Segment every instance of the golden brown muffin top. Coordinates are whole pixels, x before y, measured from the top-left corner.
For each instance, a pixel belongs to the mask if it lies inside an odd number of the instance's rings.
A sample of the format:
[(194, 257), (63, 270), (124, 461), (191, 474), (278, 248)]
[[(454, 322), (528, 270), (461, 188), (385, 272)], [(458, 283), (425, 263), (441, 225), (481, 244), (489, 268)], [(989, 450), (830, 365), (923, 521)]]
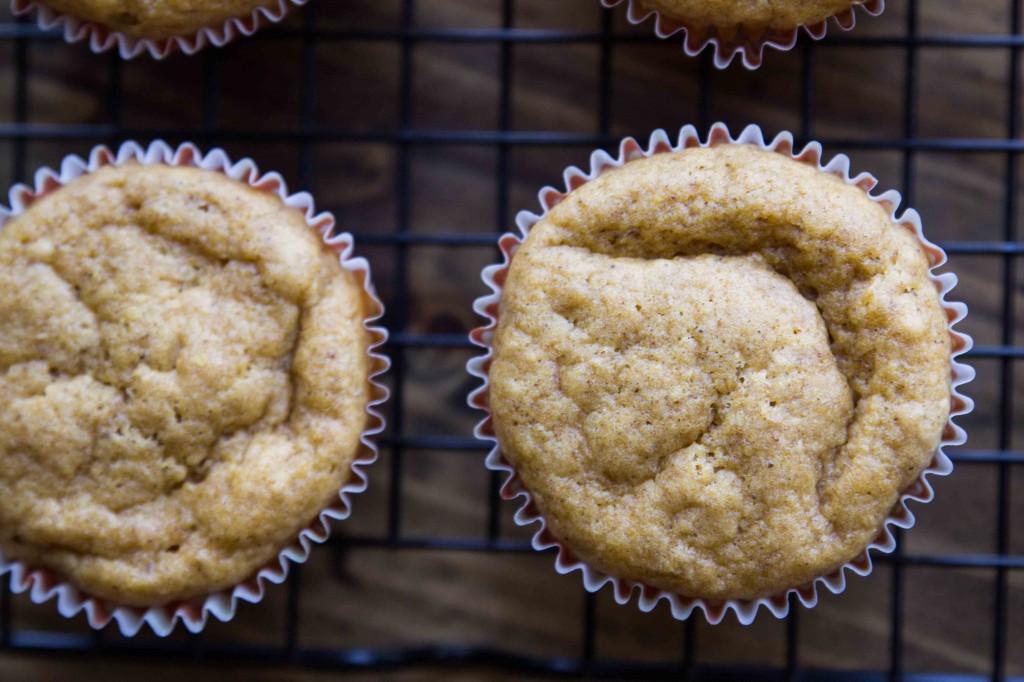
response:
[(255, 9), (276, 4), (273, 0), (42, 0), (42, 2), (56, 10), (85, 20), (94, 22), (130, 36), (157, 40), (178, 36), (188, 36), (205, 27), (217, 26), (229, 19), (248, 17)]
[(55, 569), (93, 595), (126, 605), (158, 605), (231, 587), (254, 574), (336, 497), (350, 470), (366, 420), (369, 362), (362, 287), (306, 224), (302, 214), (277, 198), (210, 170), (133, 165), (100, 169), (41, 199), (0, 230), (0, 516), (0, 544), (9, 557)]
[(951, 342), (946, 318), (919, 242), (858, 188), (782, 155), (743, 145), (725, 145), (633, 160), (574, 191), (532, 229), (513, 261), (503, 294), (491, 372), (491, 408), (502, 452), (517, 468), (556, 537), (598, 570), (688, 596), (714, 599), (767, 597), (824, 576), (855, 557), (875, 538), (899, 496), (932, 459), (950, 410)]
[(657, 11), (688, 26), (699, 27), (731, 27), (740, 25), (752, 28), (786, 30), (805, 25), (815, 24), (851, 7), (861, 4), (866, 0), (641, 0), (641, 4), (648, 9)]

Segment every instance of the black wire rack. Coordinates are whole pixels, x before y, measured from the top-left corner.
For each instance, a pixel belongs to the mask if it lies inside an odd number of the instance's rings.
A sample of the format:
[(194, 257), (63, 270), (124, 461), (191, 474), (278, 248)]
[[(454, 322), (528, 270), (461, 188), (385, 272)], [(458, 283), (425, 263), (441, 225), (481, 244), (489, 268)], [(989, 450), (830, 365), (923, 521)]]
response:
[[(510, 230), (517, 205), (513, 194), (514, 156), (518, 150), (570, 150), (581, 165), (592, 148), (615, 146), (624, 130), (616, 118), (614, 70), (620, 50), (641, 46), (672, 52), (672, 59), (692, 72), (696, 95), (689, 121), (666, 111), (665, 127), (694, 122), (704, 131), (722, 114), (718, 98), (727, 96), (736, 76), (715, 71), (708, 54), (689, 60), (675, 41), (658, 41), (649, 30), (628, 28), (621, 14), (598, 9), (596, 0), (562, 0), (596, 20), (579, 28), (521, 27), (516, 10), (528, 0), (492, 0), (495, 25), (455, 28), (422, 23), (431, 0), (395, 0), (393, 25), (357, 28), (320, 21), (326, 0), (316, 0), (289, 21), (242, 42), (252, 46), (288, 43), (296, 77), (289, 118), (279, 125), (223, 125), (224, 68), (243, 44), (145, 66), (149, 75), (187, 68), (195, 82), (195, 101), (166, 103), (196, 112), (177, 121), (139, 124), (126, 118), (126, 70), (137, 68), (112, 55), (94, 56), (83, 45), (64, 47), (59, 35), (38, 30), (30, 20), (0, 16), (0, 82), (8, 118), (0, 118), (0, 146), (11, 181), (28, 181), (38, 157), (53, 165), (67, 152), (85, 153), (94, 144), (159, 138), (226, 146), (245, 155), (249, 145), (276, 145), (295, 151), (296, 160), (287, 174), (294, 189), (317, 187), (317, 157), (324, 145), (339, 144), (388, 149), (394, 198), (385, 202), (396, 230), (345, 223), (369, 251), (388, 306), (386, 324), (393, 334), (388, 351), (394, 361), (388, 433), (382, 443), (389, 457), (370, 474), (387, 479), (380, 495), (383, 524), (375, 533), (337, 533), (326, 551), (345, 556), (362, 551), (389, 551), (412, 563), (420, 552), (530, 554), (528, 539), (510, 530), (497, 476), (491, 476), (483, 525), (478, 534), (417, 536), (404, 530), (405, 488), (410, 460), (422, 452), (446, 452), (467, 467), (481, 467), (487, 446), (473, 439), (468, 428), (445, 433), (424, 433), (408, 428), (410, 354), (424, 350), (465, 360), (471, 350), (463, 329), (425, 330), (413, 323), (417, 304), (430, 288), (409, 275), (418, 248), (440, 249), (456, 260), (466, 250), (493, 247), (496, 234)], [(1024, 1), (1005, 0), (1006, 31), (988, 34), (932, 33), (922, 30), (922, 1), (891, 0), (886, 32), (834, 32), (820, 44), (804, 40), (792, 54), (769, 53), (760, 75), (771, 73), (773, 61), (789, 64), (788, 77), (800, 85), (790, 102), (798, 140), (820, 139), (828, 150), (895, 155), (893, 179), (914, 206), (920, 154), (996, 155), (1004, 161), (998, 174), (1003, 198), (989, 209), (998, 213), (999, 233), (976, 239), (964, 233), (941, 243), (954, 259), (987, 258), (994, 264), (987, 279), (998, 284), (998, 332), (975, 347), (967, 362), (988, 362), (994, 399), (977, 407), (993, 427), (992, 447), (960, 449), (950, 454), (958, 466), (983, 467), (994, 472), (994, 517), (991, 552), (913, 552), (902, 548), (876, 561), (889, 577), (884, 619), (887, 663), (864, 669), (830, 669), (805, 663), (806, 612), (797, 606), (780, 628), (782, 657), (768, 666), (702, 661), (701, 648), (715, 630), (703, 622), (671, 623), (675, 647), (661, 662), (602, 657), (596, 638), (607, 609), (593, 594), (580, 597), (578, 647), (561, 655), (537, 655), (497, 645), (426, 643), (372, 647), (315, 647), (304, 644), (303, 570), (296, 570), (280, 594), (281, 628), (259, 644), (231, 639), (231, 623), (213, 640), (204, 635), (127, 640), (112, 632), (93, 633), (80, 623), (52, 629), (20, 626), (22, 611), (53, 609), (11, 596), (6, 580), (0, 593), (0, 679), (5, 654), (45, 657), (55, 655), (121, 660), (171, 660), (317, 670), (376, 670), (422, 666), (484, 666), (524, 675), (722, 680), (1007, 680), (1024, 647), (1024, 629), (1013, 630), (1011, 588), (1011, 575), (1024, 570), (1024, 554), (1012, 544), (1014, 490), (1012, 473), (1024, 463), (1015, 429), (1024, 420), (1015, 399), (1015, 366), (1024, 356), (1017, 334), (1021, 287), (1019, 261), (1024, 252), (1020, 233), (1021, 83)], [(969, 671), (906, 670), (907, 590), (919, 570), (982, 570), (993, 579), (993, 593), (984, 607), (990, 633), (982, 664)], [(1006, 69), (996, 76), (1007, 100), (997, 136), (920, 136), (920, 63), (924, 50), (943, 49), (958, 55), (976, 51), (999, 52)], [(879, 114), (890, 123), (890, 133), (875, 135), (818, 135), (821, 80), (817, 66), (824, 54), (837, 50), (887, 50), (900, 67), (897, 107)], [(583, 46), (594, 52), (594, 119), (576, 129), (541, 130), (516, 117), (516, 53), (530, 46)], [(493, 47), (497, 108), (492, 125), (431, 127), (417, 123), (417, 52), (446, 44)], [(424, 148), (485, 149), (493, 160), (493, 214), (479, 216), (479, 224), (429, 232), (414, 230), (415, 154)], [(323, 121), (317, 106), (330, 86), (319, 67), (321, 54), (355, 42), (380, 46), (397, 54), (397, 89), (381, 126), (355, 128)], [(52, 117), (33, 108), (32, 78), (45, 52), (59, 46), (64, 56), (82, 56), (98, 74), (101, 105), (87, 116)], [(544, 166), (546, 182), (556, 183), (562, 165)], [(568, 577), (562, 589), (582, 591), (577, 579)], [(262, 606), (244, 606), (237, 620), (245, 619)], [(328, 191), (317, 195), (331, 209)], [(650, 130), (628, 130), (639, 137)]]

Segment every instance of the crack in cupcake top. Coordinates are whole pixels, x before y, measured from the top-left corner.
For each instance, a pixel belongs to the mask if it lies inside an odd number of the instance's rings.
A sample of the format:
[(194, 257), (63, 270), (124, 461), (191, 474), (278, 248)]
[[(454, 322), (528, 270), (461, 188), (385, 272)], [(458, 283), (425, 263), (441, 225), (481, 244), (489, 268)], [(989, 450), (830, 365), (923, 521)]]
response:
[(240, 582), (266, 563), (337, 494), (356, 451), (366, 418), (368, 358), (361, 289), (296, 212), (278, 199), (214, 172), (194, 169), (130, 165), (101, 169), (40, 200), (1, 231), (0, 236), (0, 444), (0, 542), (9, 555), (61, 571), (92, 594), (125, 604), (156, 604), (211, 592)]
[(39, 0), (56, 10), (137, 38), (162, 39), (193, 34), (201, 28), (219, 25), (232, 18), (246, 18), (256, 9), (277, 4), (275, 0)]
[(646, 9), (657, 11), (688, 26), (725, 28), (739, 26), (753, 28), (787, 30), (820, 22), (854, 6), (863, 4), (864, 0), (641, 0), (640, 4)]
[(727, 145), (636, 160), (577, 189), (534, 227), (515, 257), (504, 289), (491, 371), (491, 406), (499, 441), (541, 509), (553, 534), (601, 571), (697, 598), (757, 598), (805, 584), (855, 558), (875, 536), (899, 495), (930, 461), (948, 416), (950, 396), (950, 340), (947, 324), (918, 242), (859, 189), (791, 159), (749, 146)]

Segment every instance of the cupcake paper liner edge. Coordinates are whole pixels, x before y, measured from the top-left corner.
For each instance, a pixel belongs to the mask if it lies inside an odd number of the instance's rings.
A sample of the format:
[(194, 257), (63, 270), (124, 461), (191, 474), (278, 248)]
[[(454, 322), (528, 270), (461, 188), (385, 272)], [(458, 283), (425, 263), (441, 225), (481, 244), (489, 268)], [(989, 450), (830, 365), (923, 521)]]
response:
[(85, 611), (89, 625), (98, 631), (115, 621), (123, 636), (134, 637), (147, 625), (159, 636), (166, 637), (181, 623), (189, 632), (198, 633), (205, 628), (211, 616), (225, 623), (235, 617), (240, 600), (255, 604), (264, 598), (268, 584), (281, 584), (287, 579), (291, 566), (306, 563), (314, 545), (325, 543), (331, 534), (330, 522), (349, 518), (352, 506), (351, 496), (365, 491), (369, 482), (365, 469), (379, 458), (375, 438), (385, 429), (385, 418), (378, 409), (389, 397), (389, 390), (377, 380), (390, 368), (390, 361), (380, 350), (388, 339), (388, 330), (376, 325), (385, 312), (372, 284), (370, 265), (365, 258), (353, 256), (354, 240), (349, 232), (331, 236), (337, 223), (330, 213), (317, 213), (312, 195), (306, 192), (290, 194), (282, 177), (276, 172), (261, 173), (255, 163), (247, 158), (234, 163), (222, 149), (213, 149), (205, 154), (190, 142), (174, 148), (160, 140), (144, 146), (128, 141), (114, 151), (105, 146), (94, 147), (86, 160), (74, 154), (64, 158), (58, 171), (45, 168), (36, 171), (33, 185), (17, 184), (9, 191), (9, 207), (0, 206), (0, 229), (10, 219), (23, 213), (34, 201), (82, 176), (109, 165), (119, 166), (132, 161), (147, 165), (192, 166), (217, 172), (279, 197), (285, 204), (303, 212), (308, 226), (320, 235), (325, 246), (338, 255), (342, 268), (354, 274), (362, 287), (367, 310), (364, 326), (372, 339), (367, 351), (371, 360), (370, 400), (367, 406), (367, 426), (360, 438), (360, 447), (351, 465), (351, 475), (339, 491), (337, 500), (318, 514), (317, 518), (271, 561), (255, 574), (235, 587), (177, 604), (147, 608), (119, 606), (91, 596), (47, 569), (33, 568), (21, 562), (8, 560), (0, 549), (0, 579), (9, 573), (11, 590), (17, 594), (27, 593), (36, 605), (56, 599), (58, 613), (70, 619)]
[[(935, 496), (928, 477), (949, 475), (954, 467), (944, 448), (965, 444), (968, 435), (953, 419), (971, 413), (975, 403), (957, 389), (975, 378), (975, 370), (957, 359), (973, 347), (972, 338), (954, 327), (967, 316), (967, 305), (946, 298), (958, 282), (955, 274), (934, 272), (948, 261), (944, 251), (924, 237), (920, 215), (913, 208), (896, 215), (903, 197), (896, 191), (873, 193), (879, 181), (867, 172), (850, 176), (850, 159), (842, 153), (825, 161), (820, 143), (812, 142), (797, 150), (792, 133), (784, 132), (767, 142), (759, 126), (750, 125), (734, 138), (725, 124), (715, 123), (703, 141), (694, 126), (682, 127), (675, 144), (664, 129), (653, 132), (646, 148), (630, 137), (620, 143), (616, 157), (601, 149), (591, 153), (589, 172), (572, 165), (563, 173), (564, 191), (548, 186), (538, 192), (542, 213), (523, 211), (517, 217), (518, 234), (508, 232), (499, 239), (503, 262), (484, 268), (481, 278), (492, 292), (474, 301), (474, 310), (488, 322), (470, 333), (471, 342), (487, 352), (470, 360), (466, 369), (483, 383), (467, 398), (470, 406), (487, 414), (474, 431), (477, 438), (494, 444), (486, 459), (487, 469), (506, 475), (500, 494), (506, 500), (522, 499), (514, 518), (518, 527), (537, 526), (530, 545), (537, 551), (556, 550), (555, 570), (562, 575), (579, 570), (584, 586), (591, 594), (611, 585), (616, 603), (627, 604), (636, 592), (640, 610), (650, 612), (663, 600), (668, 601), (673, 617), (683, 621), (700, 609), (711, 624), (720, 623), (731, 609), (741, 624), (751, 625), (762, 606), (779, 619), (789, 614), (792, 596), (808, 609), (817, 605), (819, 584), (836, 595), (846, 589), (846, 570), (865, 577), (873, 570), (871, 552), (891, 553), (897, 546), (893, 528), (910, 529), (916, 520), (907, 502), (929, 503)], [(522, 485), (515, 467), (504, 458), (496, 436), (489, 407), (489, 369), (494, 356), (493, 340), (498, 321), (501, 295), (513, 257), (532, 227), (569, 194), (609, 169), (618, 168), (635, 159), (697, 147), (709, 147), (719, 144), (751, 144), (766, 150), (782, 154), (836, 176), (857, 187), (885, 209), (893, 222), (909, 230), (918, 240), (930, 261), (929, 277), (939, 293), (940, 302), (947, 315), (952, 346), (951, 363), (951, 411), (939, 445), (927, 467), (899, 499), (874, 540), (857, 557), (831, 573), (777, 595), (754, 600), (710, 600), (688, 597), (603, 573), (575, 557), (571, 550), (552, 536), (529, 491)]]
[(16, 16), (34, 15), (39, 30), (59, 30), (67, 43), (88, 42), (91, 51), (100, 54), (116, 49), (123, 60), (130, 60), (148, 53), (154, 60), (162, 60), (177, 52), (193, 55), (209, 45), (222, 47), (239, 37), (251, 36), (266, 25), (281, 22), (295, 9), (306, 4), (310, 0), (278, 0), (270, 5), (256, 8), (246, 15), (229, 18), (219, 25), (201, 28), (190, 34), (163, 39), (140, 38), (121, 33), (101, 24), (89, 21), (52, 9), (41, 0), (10, 0), (11, 12)]
[(693, 58), (709, 47), (713, 52), (714, 65), (720, 69), (726, 69), (738, 55), (748, 70), (756, 70), (762, 65), (765, 47), (769, 47), (781, 51), (788, 51), (794, 48), (802, 29), (814, 40), (822, 40), (827, 34), (829, 21), (834, 21), (837, 27), (845, 31), (853, 29), (856, 23), (856, 14), (859, 9), (872, 16), (879, 16), (885, 10), (885, 0), (866, 0), (817, 23), (799, 26), (789, 30), (769, 30), (753, 33), (742, 26), (731, 29), (693, 27), (661, 14), (656, 10), (642, 7), (641, 0), (601, 0), (602, 5), (610, 10), (625, 3), (627, 20), (634, 25), (640, 25), (650, 19), (654, 22), (654, 32), (659, 38), (666, 39), (682, 33), (684, 52)]

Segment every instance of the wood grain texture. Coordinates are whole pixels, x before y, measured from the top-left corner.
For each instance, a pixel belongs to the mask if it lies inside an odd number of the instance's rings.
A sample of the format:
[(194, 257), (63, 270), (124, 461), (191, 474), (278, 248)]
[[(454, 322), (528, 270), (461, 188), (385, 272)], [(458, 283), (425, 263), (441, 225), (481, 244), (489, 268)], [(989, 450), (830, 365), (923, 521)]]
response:
[[(321, 549), (303, 570), (301, 645), (323, 647), (387, 647), (407, 644), (472, 643), (535, 655), (575, 657), (581, 651), (583, 598), (578, 576), (556, 576), (550, 555)], [(301, 42), (270, 33), (204, 57), (153, 63), (145, 59), (120, 66), (123, 108), (111, 112), (112, 60), (56, 41), (29, 45), (28, 120), (41, 124), (105, 124), (119, 116), (123, 126), (152, 134), (211, 126), (200, 140), (281, 171), (295, 188), (300, 186), (300, 145), (273, 139), (273, 132), (301, 127)], [(509, 148), (507, 210), (501, 211), (496, 146), (429, 144), (410, 147), (409, 230), (418, 233), (497, 233), (521, 209), (535, 209), (538, 188), (558, 182), (565, 165), (587, 163), (589, 146), (515, 146)], [(875, 172), (883, 187), (905, 190), (934, 240), (1002, 240), (1005, 222), (1007, 157), (999, 153), (851, 151), (830, 144), (827, 152), (850, 152), (855, 169)], [(994, 571), (909, 568), (906, 572), (905, 666), (912, 671), (990, 672)], [(813, 46), (810, 136), (830, 140), (900, 139), (905, 133), (903, 90), (908, 59), (903, 48), (832, 45)], [(1008, 132), (1009, 51), (997, 49), (927, 47), (917, 51), (917, 136), (1004, 139)], [(599, 132), (600, 48), (596, 44), (517, 44), (512, 50), (511, 128), (524, 131)], [(643, 137), (659, 126), (670, 130), (701, 121), (702, 60), (685, 57), (677, 42), (636, 40), (616, 45), (611, 66), (610, 133)], [(418, 130), (495, 130), (500, 124), (501, 46), (495, 43), (427, 43), (415, 46), (411, 128)], [(388, 40), (322, 41), (314, 51), (317, 125), (372, 134), (400, 126), (401, 46)], [(886, 669), (889, 662), (891, 568), (881, 566), (868, 579), (854, 578), (843, 596), (827, 595), (816, 609), (801, 613), (800, 663), (817, 667)], [(477, 452), (408, 452), (404, 457), (402, 533), (413, 537), (481, 536), (486, 530), (488, 476)], [(365, 235), (398, 229), (398, 148), (378, 142), (318, 141), (309, 188), (346, 228)], [(408, 331), (461, 334), (477, 323), (470, 304), (483, 290), (477, 273), (495, 258), (490, 247), (416, 247), (409, 250)], [(918, 509), (918, 525), (905, 539), (911, 553), (995, 553), (997, 472), (993, 465), (963, 464), (952, 478), (937, 481), (937, 502)], [(764, 68), (752, 74), (737, 68), (710, 74), (710, 118), (738, 127), (756, 121), (770, 133), (801, 128), (804, 46), (790, 53), (769, 52)], [(469, 435), (478, 417), (465, 407), (467, 350), (413, 349), (406, 353), (404, 434)], [(683, 628), (662, 609), (645, 615), (602, 594), (598, 599), (597, 655), (616, 660), (673, 661), (682, 657)], [(314, 679), (284, 672), (102, 662), (76, 663), (0, 656), (0, 679), (105, 679)], [(785, 623), (763, 616), (752, 626), (694, 624), (699, 662), (780, 666), (785, 660)], [(955, 256), (949, 266), (962, 280), (956, 296), (970, 303), (971, 315), (964, 327), (982, 345), (1002, 344), (1003, 260), (989, 256)], [(921, 35), (1005, 34), (1010, 24), (1010, 0), (928, 0), (919, 3)], [(604, 15), (596, 0), (516, 0), (516, 27), (599, 30)], [(390, 30), (400, 26), (399, 0), (315, 0), (318, 28)], [(244, 606), (234, 623), (209, 628), (211, 642), (281, 643), (285, 590), (276, 588), (260, 607)], [(979, 408), (965, 421), (973, 450), (999, 447), (1000, 366), (997, 360), (979, 360), (979, 380), (969, 388)], [(496, 27), (501, 25), (501, 0), (416, 0), (416, 22), (425, 27)], [(391, 453), (385, 452), (342, 535), (379, 535), (386, 530)], [(1009, 672), (1024, 675), (1024, 572), (1010, 573)], [(98, 139), (38, 139), (25, 143), (25, 170), (57, 162), (68, 152), (85, 153)], [(20, 598), (13, 603), (17, 628), (82, 632), (84, 626)], [(860, 20), (857, 36), (905, 36), (908, 0), (890, 0), (882, 18)], [(403, 284), (393, 249), (362, 247), (374, 266), (377, 285), (390, 304)], [(0, 41), (0, 124), (14, 118), (15, 52), (12, 41)], [(1012, 552), (1024, 554), (1024, 469), (1013, 470)], [(1016, 368), (1013, 447), (1024, 451), (1024, 378)], [(14, 182), (16, 144), (0, 141), (0, 187)], [(1017, 313), (1016, 344), (1024, 343), (1024, 268), (1019, 265), (1013, 295)], [(613, 13), (616, 34), (647, 36), (651, 27), (629, 27), (621, 10)], [(207, 72), (216, 75), (217, 107), (203, 111)], [(430, 670), (353, 679), (435, 680)], [(494, 671), (467, 670), (449, 679), (511, 679)], [(508, 537), (523, 537), (505, 504), (502, 529)], [(904, 163), (910, 163), (910, 187), (903, 187)], [(237, 130), (263, 132), (241, 141)]]

